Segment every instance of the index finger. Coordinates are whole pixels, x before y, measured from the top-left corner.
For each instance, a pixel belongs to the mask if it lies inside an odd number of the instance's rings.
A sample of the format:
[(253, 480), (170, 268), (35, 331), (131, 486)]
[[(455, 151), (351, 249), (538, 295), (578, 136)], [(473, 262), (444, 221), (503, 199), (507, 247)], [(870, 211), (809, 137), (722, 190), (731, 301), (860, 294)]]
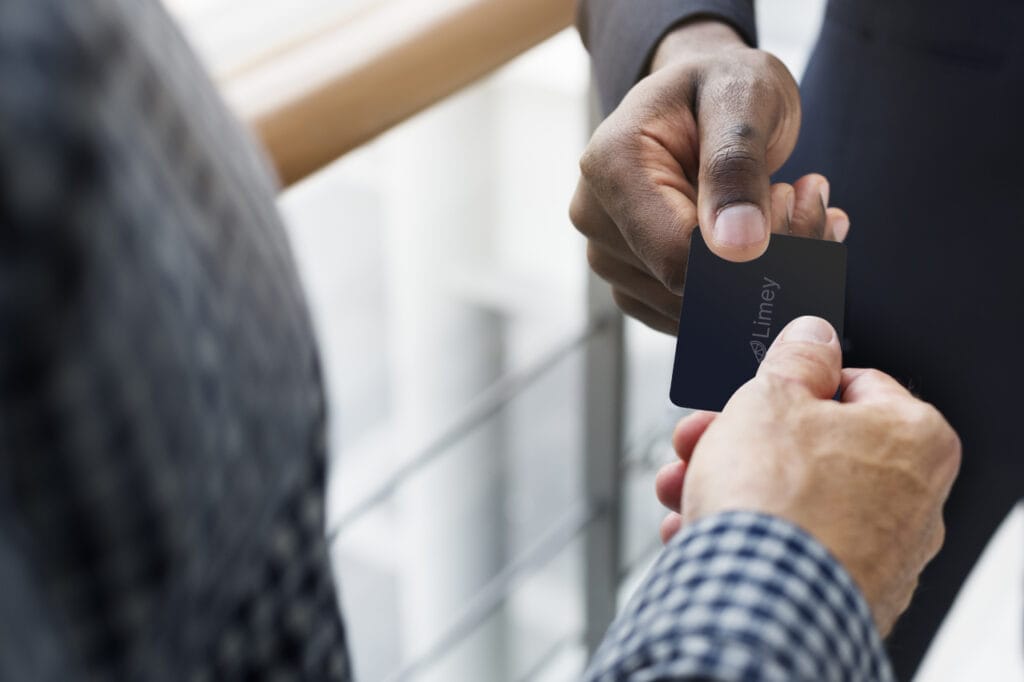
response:
[(698, 225), (695, 186), (684, 170), (686, 156), (696, 154), (696, 126), (691, 113), (652, 89), (650, 84), (641, 83), (597, 130), (580, 161), (580, 167), (583, 177), (604, 211), (618, 227), (630, 249), (665, 287), (677, 294), (681, 293), (691, 234)]

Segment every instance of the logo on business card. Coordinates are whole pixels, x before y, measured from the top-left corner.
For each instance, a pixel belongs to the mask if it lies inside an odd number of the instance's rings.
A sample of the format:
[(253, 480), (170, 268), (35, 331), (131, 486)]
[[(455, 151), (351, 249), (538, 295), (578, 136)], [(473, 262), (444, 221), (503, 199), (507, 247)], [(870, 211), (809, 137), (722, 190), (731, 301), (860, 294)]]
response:
[(767, 351), (767, 348), (763, 342), (755, 340), (750, 340), (750, 346), (759, 365), (763, 361)]
[(750, 347), (758, 363), (762, 362), (767, 352), (766, 340), (771, 339), (774, 320), (774, 309), (776, 297), (781, 291), (781, 285), (765, 275), (763, 279), (757, 316), (753, 323), (753, 329), (751, 333)]

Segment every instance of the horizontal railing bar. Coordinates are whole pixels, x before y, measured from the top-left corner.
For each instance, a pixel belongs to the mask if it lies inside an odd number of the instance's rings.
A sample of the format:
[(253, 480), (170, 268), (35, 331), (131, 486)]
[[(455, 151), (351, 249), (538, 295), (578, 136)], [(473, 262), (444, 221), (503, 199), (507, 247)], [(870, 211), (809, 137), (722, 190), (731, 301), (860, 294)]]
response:
[(518, 682), (531, 682), (539, 676), (544, 670), (548, 666), (564, 651), (570, 647), (583, 645), (583, 637), (582, 633), (573, 633), (561, 638), (550, 647), (542, 653), (540, 657), (532, 664), (522, 676), (518, 678)]
[(598, 320), (559, 346), (528, 368), (502, 377), (477, 397), (450, 426), (444, 433), (409, 459), (406, 464), (392, 474), (372, 491), (350, 506), (329, 529), (327, 535), (330, 545), (348, 527), (370, 510), (385, 501), (406, 481), (475, 429), (487, 419), (496, 414), (509, 402), (530, 387), (571, 354), (607, 328), (609, 320)]
[(657, 470), (671, 459), (662, 459), (661, 454), (655, 450), (659, 444), (664, 443), (667, 447), (671, 442), (671, 434), (680, 417), (688, 413), (672, 408), (668, 409), (640, 434), (630, 438), (621, 467), (622, 473)]
[(571, 510), (531, 547), (507, 566), (480, 590), (440, 638), (425, 652), (389, 678), (389, 682), (396, 682), (413, 678), (416, 674), (434, 663), (475, 630), (503, 604), (511, 593), (529, 576), (558, 556), (572, 540), (580, 536), (589, 525), (607, 514), (607, 510), (587, 508), (581, 503)]

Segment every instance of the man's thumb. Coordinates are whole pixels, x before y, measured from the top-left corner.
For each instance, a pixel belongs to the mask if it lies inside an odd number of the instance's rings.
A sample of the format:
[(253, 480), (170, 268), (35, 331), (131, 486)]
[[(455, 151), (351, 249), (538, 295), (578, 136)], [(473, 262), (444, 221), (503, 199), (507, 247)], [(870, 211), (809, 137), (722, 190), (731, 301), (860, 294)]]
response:
[(827, 399), (833, 397), (838, 389), (841, 377), (842, 353), (836, 333), (830, 324), (822, 318), (806, 316), (796, 319), (786, 326), (772, 345), (758, 371), (758, 377), (771, 376), (804, 385), (816, 398)]
[(704, 112), (702, 116), (698, 202), (699, 221), (705, 241), (715, 254), (732, 261), (747, 261), (759, 257), (767, 247), (772, 222), (770, 169), (766, 161), (768, 142), (763, 124), (738, 121), (734, 114), (717, 115), (713, 112)]

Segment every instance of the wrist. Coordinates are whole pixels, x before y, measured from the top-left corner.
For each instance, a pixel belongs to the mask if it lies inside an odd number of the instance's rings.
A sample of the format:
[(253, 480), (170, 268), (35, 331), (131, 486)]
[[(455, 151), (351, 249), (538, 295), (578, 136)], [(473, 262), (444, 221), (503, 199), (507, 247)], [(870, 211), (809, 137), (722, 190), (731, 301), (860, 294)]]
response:
[(650, 73), (678, 61), (729, 50), (748, 47), (742, 37), (730, 24), (717, 19), (705, 17), (689, 20), (667, 33), (657, 45), (651, 62)]

